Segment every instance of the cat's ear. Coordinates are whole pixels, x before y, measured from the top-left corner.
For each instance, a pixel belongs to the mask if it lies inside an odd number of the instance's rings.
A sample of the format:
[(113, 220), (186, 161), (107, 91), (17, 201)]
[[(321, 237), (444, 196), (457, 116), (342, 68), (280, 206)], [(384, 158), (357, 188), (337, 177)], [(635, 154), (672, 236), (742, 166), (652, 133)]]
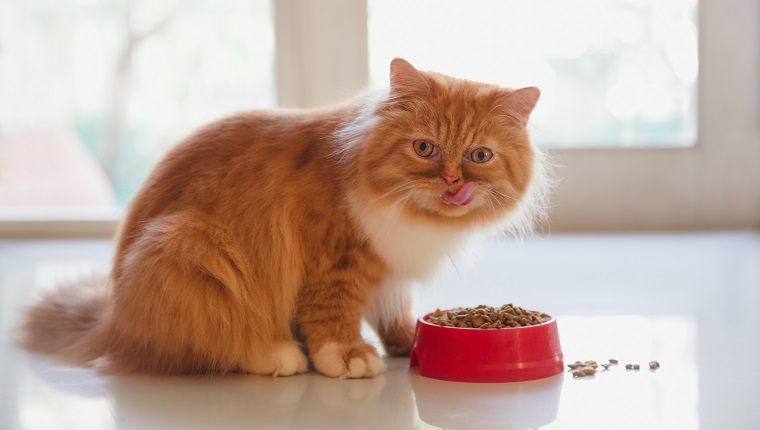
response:
[(515, 90), (506, 90), (500, 99), (502, 108), (506, 110), (513, 119), (523, 126), (527, 125), (530, 115), (534, 109), (540, 96), (540, 90), (536, 87), (526, 87)]
[(422, 74), (411, 64), (405, 60), (397, 57), (393, 59), (390, 65), (390, 86), (392, 95), (399, 95), (426, 89), (428, 84)]

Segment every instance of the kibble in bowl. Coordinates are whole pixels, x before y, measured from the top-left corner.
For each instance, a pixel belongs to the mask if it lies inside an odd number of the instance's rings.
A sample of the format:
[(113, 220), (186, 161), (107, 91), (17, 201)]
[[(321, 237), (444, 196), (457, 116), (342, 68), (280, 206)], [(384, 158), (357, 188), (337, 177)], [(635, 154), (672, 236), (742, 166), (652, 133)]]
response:
[(478, 328), (482, 329), (491, 328), (499, 329), (510, 327), (522, 327), (544, 323), (552, 318), (546, 314), (528, 310), (511, 304), (507, 304), (500, 307), (492, 307), (484, 305), (480, 305), (475, 308), (457, 308), (443, 312), (439, 309), (425, 317), (425, 321), (439, 326), (463, 328)]
[(496, 307), (482, 305), (472, 308), (458, 308), (446, 310), (438, 310), (422, 317), (418, 321), (410, 362), (412, 367), (419, 366), (420, 375), (436, 379), (467, 382), (511, 382), (538, 379), (562, 373), (564, 365), (560, 346), (556, 319), (545, 313), (526, 309), (510, 304)]

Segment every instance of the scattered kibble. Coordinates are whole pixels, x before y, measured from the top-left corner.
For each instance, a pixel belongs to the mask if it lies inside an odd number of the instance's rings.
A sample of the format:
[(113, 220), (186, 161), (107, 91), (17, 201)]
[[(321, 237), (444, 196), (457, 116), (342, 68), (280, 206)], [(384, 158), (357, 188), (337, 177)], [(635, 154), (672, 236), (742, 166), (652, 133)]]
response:
[[(593, 375), (597, 373), (597, 368), (601, 365), (605, 371), (609, 371), (611, 366), (618, 365), (619, 361), (616, 359), (609, 359), (607, 363), (598, 364), (595, 360), (587, 360), (583, 362), (577, 361), (567, 364), (567, 365), (571, 370), (573, 378), (581, 378), (585, 376)], [(625, 364), (625, 370), (640, 370), (641, 366), (638, 364)], [(656, 361), (649, 361), (649, 368), (654, 370), (660, 368), (660, 363)]]
[(498, 329), (512, 327), (519, 327), (540, 324), (548, 321), (552, 318), (548, 314), (527, 310), (509, 303), (500, 307), (493, 307), (480, 305), (475, 308), (457, 308), (446, 311), (438, 309), (425, 320), (429, 323), (445, 327), (476, 328), (486, 329), (491, 328)]
[[(566, 364), (571, 370), (574, 378), (581, 378), (585, 376), (590, 376), (596, 374), (598, 366), (597, 362), (593, 360), (587, 360), (583, 362), (577, 361), (570, 363)], [(605, 367), (605, 370), (609, 365), (608, 363)]]

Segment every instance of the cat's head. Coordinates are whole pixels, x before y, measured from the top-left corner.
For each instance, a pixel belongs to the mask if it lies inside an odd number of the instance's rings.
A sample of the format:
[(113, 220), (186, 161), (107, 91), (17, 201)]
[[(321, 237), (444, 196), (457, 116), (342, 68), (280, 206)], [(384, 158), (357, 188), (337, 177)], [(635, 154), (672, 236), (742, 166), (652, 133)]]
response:
[(546, 178), (543, 156), (530, 142), (526, 125), (540, 95), (538, 88), (511, 89), (459, 79), (436, 73), (419, 71), (406, 61), (398, 58), (392, 61), (390, 69), (390, 92), (371, 112), (369, 133), (351, 149), (358, 164), (357, 192), (367, 204), (380, 204), (398, 207), (405, 216), (456, 225), (488, 225), (512, 219), (504, 225), (518, 231), (528, 229), (536, 217), (543, 213)]

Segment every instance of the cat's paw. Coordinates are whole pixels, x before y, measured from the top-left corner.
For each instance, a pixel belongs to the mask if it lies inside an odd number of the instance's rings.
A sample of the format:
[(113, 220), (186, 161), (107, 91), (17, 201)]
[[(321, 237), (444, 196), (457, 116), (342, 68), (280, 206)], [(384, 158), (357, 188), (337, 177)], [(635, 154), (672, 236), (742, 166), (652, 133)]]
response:
[(346, 344), (341, 344), (333, 342), (324, 344), (316, 352), (311, 354), (315, 369), (326, 376), (342, 378), (365, 378), (374, 377), (385, 370), (385, 364), (378, 354), (377, 350), (372, 346), (362, 341)]
[(276, 345), (269, 351), (254, 358), (253, 363), (244, 370), (257, 374), (277, 376), (290, 376), (308, 371), (308, 361), (299, 344), (292, 342), (283, 342)]
[(308, 370), (308, 359), (301, 349), (300, 345), (293, 343), (285, 343), (277, 347), (272, 354), (276, 363), (274, 372), (271, 374), (274, 376), (290, 376), (296, 374), (303, 373)]
[(413, 320), (411, 322), (392, 326), (378, 331), (379, 336), (387, 354), (393, 356), (408, 356), (412, 348), (414, 339), (415, 330), (416, 326)]

